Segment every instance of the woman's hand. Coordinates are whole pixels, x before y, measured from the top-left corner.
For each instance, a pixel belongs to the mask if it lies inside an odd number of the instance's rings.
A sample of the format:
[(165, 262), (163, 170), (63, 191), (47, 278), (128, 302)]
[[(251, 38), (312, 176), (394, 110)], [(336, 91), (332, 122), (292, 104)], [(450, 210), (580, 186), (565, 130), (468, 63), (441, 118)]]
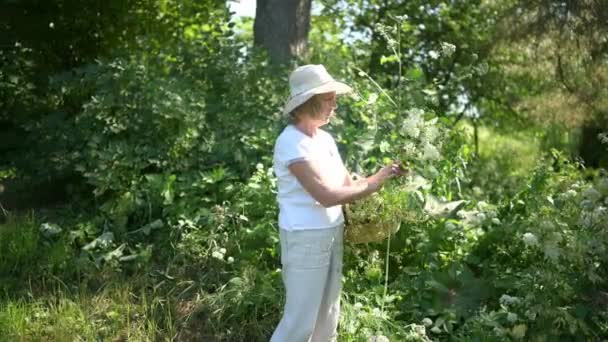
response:
[(407, 173), (407, 171), (401, 168), (401, 166), (397, 163), (392, 162), (392, 163), (383, 167), (375, 174), (367, 178), (367, 180), (370, 187), (374, 191), (378, 191), (382, 186), (384, 182), (390, 178), (401, 176)]

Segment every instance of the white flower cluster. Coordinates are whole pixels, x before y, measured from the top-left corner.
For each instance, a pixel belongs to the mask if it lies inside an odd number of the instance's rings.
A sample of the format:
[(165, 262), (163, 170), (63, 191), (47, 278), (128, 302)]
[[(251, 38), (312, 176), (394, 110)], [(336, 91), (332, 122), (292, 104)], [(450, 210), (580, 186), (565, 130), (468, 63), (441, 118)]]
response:
[(501, 223), (500, 219), (497, 216), (496, 207), (484, 201), (479, 201), (476, 205), (475, 209), (467, 211), (463, 210), (459, 211), (457, 215), (462, 221), (463, 224), (470, 226), (480, 226), (489, 221), (493, 225), (499, 226)]
[(387, 45), (392, 49), (396, 47), (398, 43), (393, 37), (395, 34), (396, 29), (394, 27), (385, 25), (381, 23), (379, 23), (375, 25), (376, 32), (377, 32), (387, 41)]
[(596, 182), (595, 186), (591, 186), (585, 189), (582, 193), (582, 199), (580, 203), (580, 206), (583, 210), (579, 219), (578, 224), (586, 228), (591, 229), (605, 225), (608, 220), (608, 177), (604, 177)]
[(374, 335), (369, 337), (368, 342), (390, 342), (390, 340), (385, 336), (380, 334), (378, 335)]
[(456, 46), (452, 44), (445, 42), (441, 42), (441, 52), (444, 56), (448, 57), (452, 56), (455, 52), (456, 50)]
[(602, 198), (602, 194), (597, 190), (593, 187), (589, 187), (582, 194), (585, 199), (590, 201), (594, 203), (598, 201)]
[(528, 232), (524, 234), (522, 239), (523, 239), (524, 244), (528, 247), (534, 247), (539, 245), (538, 238), (532, 233)]
[(413, 160), (421, 160), (425, 162), (435, 161), (441, 159), (441, 155), (439, 150), (437, 140), (442, 135), (437, 125), (437, 118), (425, 121), (424, 116), (424, 111), (417, 108), (413, 108), (407, 112), (407, 117), (402, 123), (401, 129), (404, 136), (410, 140), (403, 146), (402, 151), (406, 158)]
[(505, 306), (509, 306), (518, 304), (521, 302), (519, 298), (517, 297), (510, 296), (506, 294), (504, 294), (500, 297), (499, 301), (501, 305)]
[[(218, 248), (220, 249), (215, 249), (211, 254), (213, 258), (215, 258), (219, 260), (224, 260), (225, 256), (226, 252), (227, 252), (225, 248)], [(234, 262), (234, 258), (230, 256), (231, 257), (226, 258), (225, 261), (230, 264)]]
[(49, 237), (54, 236), (60, 234), (63, 230), (59, 225), (52, 223), (45, 222), (47, 223), (42, 223), (40, 227), (39, 226), (39, 230), (45, 237)]
[(606, 132), (598, 134), (598, 138), (602, 144), (608, 144), (608, 132)]
[(598, 227), (602, 223), (608, 222), (608, 208), (604, 206), (598, 206), (589, 211), (585, 211), (581, 212), (581, 215), (579, 219), (578, 224), (585, 228), (591, 229)]
[(423, 117), (424, 113), (421, 109), (415, 108), (410, 110), (407, 114), (407, 118), (403, 121), (402, 126), (403, 131), (412, 139), (417, 139), (420, 134), (420, 127), (423, 125), (424, 121)]

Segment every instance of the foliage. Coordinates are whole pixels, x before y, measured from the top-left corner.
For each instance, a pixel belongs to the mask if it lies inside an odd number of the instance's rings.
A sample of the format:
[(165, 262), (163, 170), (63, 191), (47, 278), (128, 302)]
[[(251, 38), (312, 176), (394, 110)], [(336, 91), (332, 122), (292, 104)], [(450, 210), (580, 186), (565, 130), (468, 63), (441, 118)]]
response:
[[(96, 8), (88, 8), (81, 17), (75, 4), (52, 21), (56, 30), (66, 34), (60, 45), (46, 46), (47, 34), (12, 42), (28, 22), (5, 38), (11, 45), (0, 54), (0, 130), (17, 132), (1, 150), (0, 181), (26, 181), (37, 195), (36, 180), (57, 182), (56, 173), (67, 175), (74, 183), (68, 205), (27, 214), (0, 208), (0, 297), (0, 336), (12, 339), (55, 340), (267, 340), (279, 319), (283, 300), (276, 219), (276, 185), (269, 152), (284, 123), (279, 111), (286, 95), (287, 71), (268, 66), (267, 57), (250, 47), (250, 23), (229, 22), (224, 2), (168, 1), (107, 3), (101, 19), (87, 20)], [(551, 66), (529, 73), (524, 45), (494, 45), (495, 23), (515, 2), (457, 2), (451, 7), (432, 2), (369, 2), (363, 11), (351, 1), (323, 1), (350, 5), (324, 8), (325, 14), (338, 9), (349, 15), (313, 17), (309, 62), (325, 63), (332, 74), (354, 87), (355, 95), (341, 99), (338, 114), (330, 127), (350, 171), (367, 175), (394, 158), (406, 162), (421, 177), (390, 181), (374, 198), (353, 205), (360, 220), (402, 223), (388, 244), (345, 245), (344, 288), (340, 332), (343, 341), (542, 340), (602, 339), (608, 336), (606, 280), (608, 181), (605, 171), (589, 169), (556, 151), (544, 155), (543, 151), (561, 138), (541, 126), (524, 131), (507, 117), (523, 103), (517, 101), (555, 89), (555, 81), (545, 79)], [(43, 4), (52, 9), (35, 27), (50, 29), (47, 21), (69, 2), (59, 1)], [(466, 207), (441, 216), (443, 202), (465, 200)], [(67, 67), (59, 56), (68, 44), (76, 44)], [(366, 34), (341, 39), (343, 24)], [(453, 126), (461, 113), (475, 119), (461, 126)], [(28, 7), (34, 2), (4, 1), (14, 7)], [(476, 133), (481, 143), (476, 150), (469, 142)], [(82, 27), (97, 27), (78, 37)], [(39, 64), (46, 53), (51, 63)]]
[[(488, 127), (484, 127), (479, 130), (480, 149), (478, 158), (470, 161), (467, 184), (470, 189), (468, 196), (481, 200), (487, 200), (493, 203), (498, 203), (501, 199), (513, 197), (520, 189), (521, 184), (525, 182), (534, 169), (541, 157), (541, 148), (537, 138), (532, 133), (526, 132), (521, 132), (509, 134), (503, 134)], [(512, 158), (515, 154), (519, 158)]]
[(54, 274), (61, 275), (65, 273), (69, 264), (73, 262), (71, 250), (65, 238), (60, 236), (61, 227), (47, 222), (40, 222), (31, 214), (21, 218), (9, 214), (4, 223), (0, 224), (0, 284), (0, 291), (12, 291), (21, 287), (30, 278), (36, 278), (41, 276)]

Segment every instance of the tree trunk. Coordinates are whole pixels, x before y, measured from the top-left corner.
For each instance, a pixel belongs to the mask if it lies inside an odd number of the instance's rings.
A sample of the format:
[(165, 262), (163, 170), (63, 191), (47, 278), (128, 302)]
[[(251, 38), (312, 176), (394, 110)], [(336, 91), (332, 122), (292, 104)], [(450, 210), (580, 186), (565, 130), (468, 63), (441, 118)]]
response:
[(273, 63), (282, 64), (288, 63), (293, 57), (303, 57), (307, 51), (308, 45), (307, 39), (310, 27), (310, 22), (311, 0), (257, 0), (257, 4), (256, 15), (254, 25), (254, 45), (267, 49)]
[(598, 136), (601, 133), (606, 130), (601, 128), (602, 126), (596, 123), (587, 123), (582, 129), (581, 139), (578, 148), (578, 154), (584, 161), (586, 167), (593, 168), (599, 167), (602, 161), (602, 156), (605, 156), (605, 147), (601, 145)]

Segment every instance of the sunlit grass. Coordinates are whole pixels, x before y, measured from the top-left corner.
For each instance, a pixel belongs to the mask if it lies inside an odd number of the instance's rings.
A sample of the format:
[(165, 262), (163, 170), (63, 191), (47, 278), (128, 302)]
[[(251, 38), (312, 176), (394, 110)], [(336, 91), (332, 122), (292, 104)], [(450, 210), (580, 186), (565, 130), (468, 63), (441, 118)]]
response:
[(508, 134), (500, 133), (486, 127), (479, 128), (479, 139), (480, 141), (479, 152), (481, 160), (504, 159), (501, 163), (502, 166), (509, 166), (506, 170), (509, 176), (517, 176), (530, 173), (533, 169), (541, 156), (541, 152), (538, 139), (532, 132), (513, 132)]
[(177, 335), (170, 302), (161, 296), (155, 296), (144, 290), (135, 290), (128, 284), (116, 283), (96, 293), (83, 290), (79, 293), (58, 289), (43, 292), (38, 296), (30, 295), (17, 298), (6, 296), (0, 302), (0, 341), (93, 341), (97, 340), (140, 341), (171, 341)]
[[(507, 199), (520, 190), (520, 186), (525, 184), (525, 179), (531, 174), (543, 155), (540, 140), (533, 131), (523, 131), (503, 133), (490, 128), (490, 127), (478, 127), (478, 158), (473, 161), (469, 168), (469, 173), (472, 178), (473, 195), (478, 198), (489, 199), (494, 203), (502, 199)], [(470, 124), (462, 124), (470, 138), (470, 145), (475, 148), (473, 128)]]

